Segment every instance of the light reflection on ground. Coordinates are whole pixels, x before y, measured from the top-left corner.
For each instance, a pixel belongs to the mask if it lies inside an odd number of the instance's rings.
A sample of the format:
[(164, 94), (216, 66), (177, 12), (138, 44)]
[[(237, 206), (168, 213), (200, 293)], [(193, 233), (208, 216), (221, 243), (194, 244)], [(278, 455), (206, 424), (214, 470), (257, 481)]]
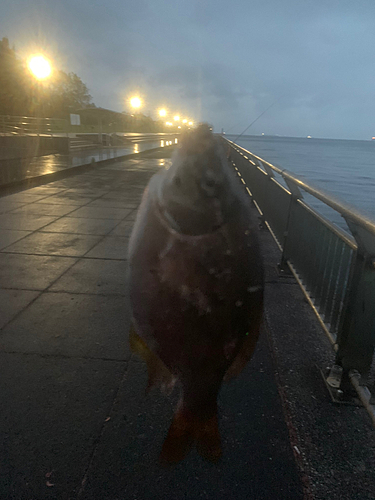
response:
[[(140, 142), (135, 144), (131, 144), (127, 147), (109, 147), (80, 151), (71, 156), (67, 155), (54, 154), (30, 158), (3, 160), (0, 161), (0, 185), (7, 184), (23, 179), (31, 178), (56, 172), (72, 167), (89, 164), (93, 161), (100, 161), (110, 159), (141, 152), (146, 150), (160, 147), (160, 139), (157, 140)], [(166, 145), (171, 145), (173, 141), (166, 141)]]

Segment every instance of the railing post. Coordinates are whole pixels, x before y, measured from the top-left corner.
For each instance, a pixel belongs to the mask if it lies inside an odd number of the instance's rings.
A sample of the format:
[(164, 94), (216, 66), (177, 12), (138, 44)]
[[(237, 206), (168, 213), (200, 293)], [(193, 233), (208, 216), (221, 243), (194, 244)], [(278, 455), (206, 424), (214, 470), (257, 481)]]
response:
[(362, 227), (347, 219), (347, 223), (357, 242), (358, 248), (351, 279), (345, 312), (338, 333), (337, 339), (338, 349), (336, 363), (343, 367), (344, 371), (355, 369), (363, 376), (367, 375), (371, 367), (375, 346), (375, 236)]
[(291, 194), (287, 219), (286, 229), (285, 229), (282, 247), (282, 253), (280, 261), (278, 267), (280, 274), (290, 274), (290, 271), (287, 262), (290, 258), (289, 254), (290, 250), (290, 238), (288, 238), (289, 234), (290, 228), (291, 215), (294, 207), (298, 200), (303, 198), (303, 196), (297, 185), (292, 182), (288, 179), (284, 177), (284, 180), (290, 190)]

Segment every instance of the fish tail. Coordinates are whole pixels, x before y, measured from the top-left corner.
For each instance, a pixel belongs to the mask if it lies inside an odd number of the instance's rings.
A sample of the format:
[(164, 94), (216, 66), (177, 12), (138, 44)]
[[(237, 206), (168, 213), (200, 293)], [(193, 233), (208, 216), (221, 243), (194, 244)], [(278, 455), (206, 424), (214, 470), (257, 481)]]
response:
[(182, 411), (177, 411), (174, 416), (167, 435), (163, 444), (160, 456), (161, 463), (168, 464), (175, 464), (184, 459), (192, 447), (194, 442), (194, 421), (191, 416)]
[(197, 449), (198, 453), (204, 458), (209, 461), (215, 463), (220, 459), (222, 454), (221, 441), (218, 425), (218, 418), (216, 414), (208, 420), (199, 422), (201, 423), (197, 427), (195, 433), (195, 437)]
[(200, 455), (208, 461), (216, 463), (220, 458), (222, 454), (220, 434), (219, 431), (217, 413), (208, 419), (202, 419), (182, 410), (178, 410), (174, 416), (160, 454), (160, 461), (164, 464), (176, 464), (185, 458), (195, 443)]

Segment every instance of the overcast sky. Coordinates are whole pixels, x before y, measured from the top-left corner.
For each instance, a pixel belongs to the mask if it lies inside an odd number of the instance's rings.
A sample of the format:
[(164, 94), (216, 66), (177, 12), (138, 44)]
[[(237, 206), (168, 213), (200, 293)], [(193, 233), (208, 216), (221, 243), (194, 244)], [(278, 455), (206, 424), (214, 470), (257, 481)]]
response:
[(161, 106), (197, 121), (210, 121), (217, 131), (241, 132), (270, 105), (276, 103), (250, 128), (248, 133), (339, 138), (368, 139), (375, 135), (375, 0), (174, 0), (47, 0), (2, 0), (0, 8), (0, 38), (6, 36), (23, 55), (41, 47), (60, 69), (77, 73), (89, 88), (96, 105), (119, 111), (128, 110), (127, 98), (138, 92), (146, 102), (142, 111), (156, 118), (156, 110)]

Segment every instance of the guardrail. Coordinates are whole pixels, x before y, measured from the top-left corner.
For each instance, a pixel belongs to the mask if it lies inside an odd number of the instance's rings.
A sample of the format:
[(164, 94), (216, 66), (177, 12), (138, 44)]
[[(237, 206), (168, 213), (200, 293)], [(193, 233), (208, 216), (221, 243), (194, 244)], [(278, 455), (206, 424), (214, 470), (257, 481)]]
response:
[[(229, 148), (229, 158), (261, 215), (264, 222), (269, 228), (282, 253), (279, 268), (281, 273), (292, 272), (302, 289), (336, 351), (336, 362), (328, 374), (326, 380), (331, 389), (335, 390), (335, 396), (339, 399), (346, 380), (351, 379), (362, 401), (372, 413), (372, 418), (375, 424), (375, 412), (370, 403), (371, 394), (361, 389), (357, 375), (358, 371), (364, 379), (370, 371), (375, 347), (375, 222), (367, 218), (320, 189), (309, 184), (286, 170), (281, 169), (228, 140), (222, 139)], [(302, 191), (306, 192), (335, 210), (344, 218), (352, 234), (338, 227), (304, 201)]]
[(0, 134), (11, 135), (50, 135), (62, 133), (66, 133), (68, 130), (68, 124), (67, 120), (55, 118), (46, 118), (26, 117), (8, 116), (2, 115), (0, 118)]

